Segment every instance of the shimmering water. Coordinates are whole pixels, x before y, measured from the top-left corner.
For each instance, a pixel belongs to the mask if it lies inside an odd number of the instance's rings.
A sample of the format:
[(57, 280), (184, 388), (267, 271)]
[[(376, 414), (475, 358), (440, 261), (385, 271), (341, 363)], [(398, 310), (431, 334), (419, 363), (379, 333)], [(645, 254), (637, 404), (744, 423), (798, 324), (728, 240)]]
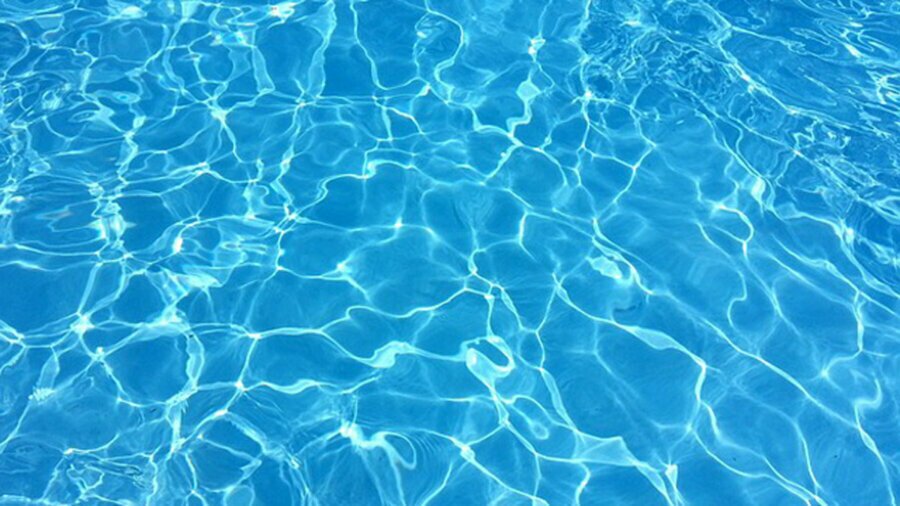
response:
[(0, 504), (291, 505), (896, 505), (900, 480), (900, 3), (886, 0), (636, 0), (314, 0), (276, 4), (245, 1), (0, 0)]

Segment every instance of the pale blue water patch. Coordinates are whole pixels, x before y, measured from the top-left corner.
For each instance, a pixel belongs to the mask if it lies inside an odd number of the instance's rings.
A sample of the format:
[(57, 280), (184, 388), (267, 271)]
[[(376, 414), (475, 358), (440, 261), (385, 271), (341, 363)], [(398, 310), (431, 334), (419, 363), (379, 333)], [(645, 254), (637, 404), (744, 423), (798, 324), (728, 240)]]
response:
[(896, 505), (900, 486), (900, 171), (900, 6), (891, 1), (338, 0), (273, 3), (240, 1), (0, 0), (0, 503), (60, 505)]

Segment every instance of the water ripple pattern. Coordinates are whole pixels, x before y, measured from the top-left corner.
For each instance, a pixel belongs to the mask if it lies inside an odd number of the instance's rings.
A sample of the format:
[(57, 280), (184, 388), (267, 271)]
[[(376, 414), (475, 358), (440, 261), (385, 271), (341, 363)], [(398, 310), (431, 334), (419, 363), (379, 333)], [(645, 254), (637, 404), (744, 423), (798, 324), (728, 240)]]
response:
[(887, 0), (305, 0), (279, 3), (245, 0), (0, 0), (0, 505), (373, 505), (430, 506), (641, 505), (898, 505), (900, 475), (900, 3)]

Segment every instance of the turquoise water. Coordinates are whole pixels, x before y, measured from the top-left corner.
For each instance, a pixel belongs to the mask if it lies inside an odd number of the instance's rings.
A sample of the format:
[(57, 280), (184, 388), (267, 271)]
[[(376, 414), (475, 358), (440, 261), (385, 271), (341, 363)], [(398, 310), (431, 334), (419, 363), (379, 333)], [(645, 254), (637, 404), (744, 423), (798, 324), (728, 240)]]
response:
[(93, 505), (896, 505), (900, 482), (900, 3), (888, 1), (347, 0), (286, 2), (211, 1), (0, 0), (0, 504)]

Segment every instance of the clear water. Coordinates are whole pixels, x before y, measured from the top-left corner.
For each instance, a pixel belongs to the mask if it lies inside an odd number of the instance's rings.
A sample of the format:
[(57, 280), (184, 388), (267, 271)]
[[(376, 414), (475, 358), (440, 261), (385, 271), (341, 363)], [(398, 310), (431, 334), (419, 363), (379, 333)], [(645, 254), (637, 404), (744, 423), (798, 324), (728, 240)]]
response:
[(671, 1), (563, 0), (314, 0), (278, 4), (244, 1), (0, 0), (0, 504), (300, 505), (895, 505), (900, 488), (900, 3), (884, 0)]

